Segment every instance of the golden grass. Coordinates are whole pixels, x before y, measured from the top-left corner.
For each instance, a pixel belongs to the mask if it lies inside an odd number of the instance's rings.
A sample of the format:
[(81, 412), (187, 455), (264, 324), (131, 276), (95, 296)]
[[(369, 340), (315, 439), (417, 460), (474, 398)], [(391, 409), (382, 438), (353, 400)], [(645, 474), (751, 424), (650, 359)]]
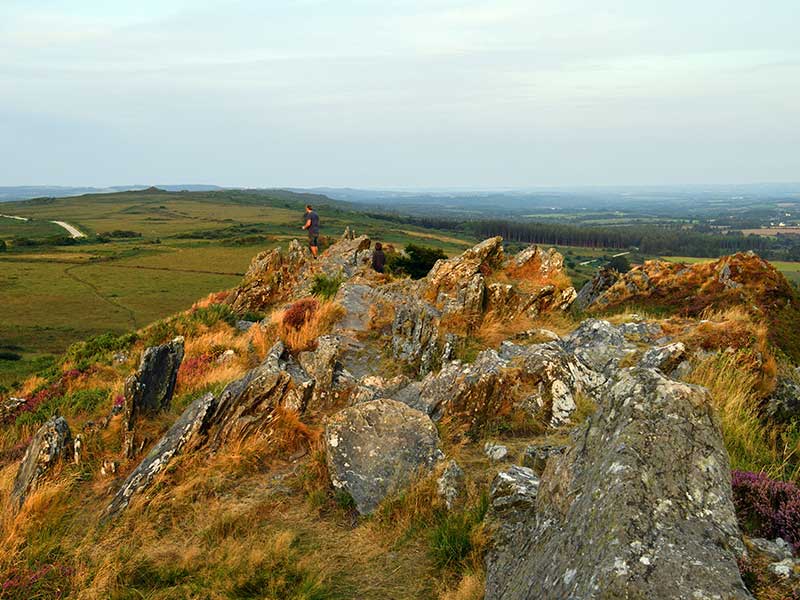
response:
[(777, 428), (766, 425), (761, 419), (759, 413), (759, 399), (761, 395), (761, 375), (750, 368), (752, 363), (751, 350), (733, 351), (713, 356), (697, 364), (687, 378), (688, 382), (708, 387), (713, 405), (719, 418), (724, 441), (730, 457), (732, 468), (757, 472), (762, 471), (778, 479), (793, 479), (800, 475), (800, 467), (796, 466), (800, 455), (800, 438), (782, 439)]
[(319, 301), (316, 309), (309, 311), (299, 328), (286, 323), (284, 317), (287, 310), (280, 310), (272, 313), (271, 321), (277, 329), (278, 336), (290, 352), (295, 353), (315, 349), (317, 338), (331, 331), (335, 323), (344, 316), (344, 309), (333, 300)]
[(530, 330), (535, 323), (525, 315), (520, 315), (513, 320), (491, 311), (486, 314), (475, 332), (475, 337), (487, 347), (497, 348), (502, 342), (522, 332)]
[(445, 590), (439, 593), (439, 600), (483, 600), (485, 591), (485, 577), (481, 574), (468, 573), (462, 578), (454, 589)]

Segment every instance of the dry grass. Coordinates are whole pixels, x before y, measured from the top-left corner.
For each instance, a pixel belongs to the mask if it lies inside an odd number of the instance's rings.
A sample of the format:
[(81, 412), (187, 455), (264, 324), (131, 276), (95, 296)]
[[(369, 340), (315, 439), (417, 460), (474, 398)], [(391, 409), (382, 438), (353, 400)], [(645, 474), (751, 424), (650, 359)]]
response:
[(761, 375), (750, 368), (753, 360), (749, 349), (712, 356), (697, 364), (687, 378), (688, 382), (704, 386), (709, 390), (714, 407), (719, 417), (724, 440), (734, 469), (758, 472), (762, 471), (779, 479), (795, 479), (800, 473), (796, 465), (800, 456), (800, 439), (781, 438), (779, 430), (762, 422), (759, 413), (759, 401), (761, 394)]
[(285, 322), (285, 316), (287, 311), (283, 310), (274, 312), (271, 317), (271, 322), (276, 326), (278, 336), (284, 343), (289, 351), (293, 353), (315, 349), (316, 340), (319, 336), (330, 332), (336, 322), (344, 316), (344, 309), (338, 304), (332, 301), (323, 301), (318, 303), (316, 308), (307, 310), (305, 317), (299, 327)]
[(489, 347), (496, 348), (504, 341), (522, 332), (530, 330), (535, 323), (525, 315), (521, 315), (513, 319), (509, 319), (494, 312), (488, 312), (484, 317), (474, 334), (477, 339), (485, 346)]
[(439, 600), (483, 600), (485, 589), (485, 577), (481, 574), (477, 574), (469, 573), (462, 578), (454, 589), (441, 591), (439, 595)]
[[(736, 306), (724, 310), (714, 311), (706, 311), (703, 315), (703, 320), (692, 327), (679, 333), (677, 337), (690, 348), (698, 348), (709, 351), (718, 350), (729, 352), (737, 352), (738, 360), (737, 369), (747, 371), (756, 375), (757, 381), (754, 391), (763, 397), (774, 389), (778, 368), (769, 340), (768, 327), (763, 323), (755, 321), (743, 308)], [(670, 333), (668, 325), (665, 330)]]
[(206, 308), (212, 305), (221, 304), (225, 302), (229, 297), (231, 292), (226, 290), (227, 291), (222, 291), (209, 293), (206, 297), (194, 303), (191, 309)]

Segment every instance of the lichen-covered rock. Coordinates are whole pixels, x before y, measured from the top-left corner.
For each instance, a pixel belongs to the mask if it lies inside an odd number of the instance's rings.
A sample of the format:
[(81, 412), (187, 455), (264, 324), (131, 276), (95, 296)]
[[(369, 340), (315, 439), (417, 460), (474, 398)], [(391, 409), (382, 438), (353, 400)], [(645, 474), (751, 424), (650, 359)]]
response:
[(567, 424), (577, 407), (576, 398), (578, 393), (593, 394), (605, 381), (604, 377), (586, 366), (565, 351), (559, 343), (553, 342), (527, 346), (521, 346), (505, 342), (501, 345), (500, 356), (508, 360), (522, 371), (529, 393), (523, 400), (523, 406), (527, 405), (528, 411), (542, 417), (551, 427), (557, 427)]
[(531, 469), (539, 475), (544, 472), (547, 462), (552, 456), (557, 456), (562, 454), (567, 451), (567, 446), (563, 445), (543, 444), (535, 444), (526, 447), (522, 458), (522, 465)]
[(17, 509), (21, 508), (30, 492), (34, 490), (40, 481), (59, 459), (70, 454), (72, 450), (71, 446), (72, 440), (71, 432), (67, 423), (63, 417), (53, 417), (41, 426), (34, 435), (23, 456), (13, 484), (10, 497), (12, 506)]
[(253, 259), (241, 283), (231, 295), (228, 301), (236, 312), (257, 311), (263, 310), (275, 302), (286, 299), (290, 294), (297, 280), (298, 274), (302, 272), (309, 259), (307, 250), (303, 249), (297, 240), (292, 240), (285, 251), (279, 248), (260, 253)]
[(489, 458), (494, 461), (500, 461), (505, 459), (508, 455), (508, 450), (507, 446), (500, 444), (492, 442), (486, 442), (484, 445), (484, 454)]
[(619, 280), (620, 274), (614, 269), (603, 268), (598, 271), (592, 279), (585, 284), (577, 294), (575, 301), (575, 306), (581, 310), (584, 310), (590, 306)]
[(387, 399), (379, 399), (349, 407), (332, 416), (326, 425), (325, 440), (328, 466), (333, 486), (350, 494), (360, 514), (371, 514), (387, 495), (400, 491), (419, 473), (426, 470), (430, 471), (443, 456), (438, 447), (438, 434), (435, 426), (428, 416), (400, 402)]
[(775, 389), (765, 402), (764, 406), (765, 414), (775, 421), (779, 422), (788, 423), (800, 416), (800, 384), (794, 377), (779, 377)]
[(333, 391), (337, 371), (340, 367), (338, 358), (342, 343), (339, 335), (322, 335), (317, 340), (317, 348), (313, 351), (301, 352), (297, 358), (300, 365), (315, 381), (315, 395), (324, 398)]
[(656, 368), (667, 374), (671, 374), (688, 356), (685, 345), (681, 342), (675, 342), (667, 345), (652, 348), (646, 351), (639, 362), (639, 366), (645, 368)]
[(460, 508), (465, 504), (467, 496), (466, 481), (465, 473), (455, 460), (449, 460), (445, 466), (441, 474), (437, 480), (437, 493), (443, 499), (448, 510), (452, 510)]
[(563, 456), (551, 458), (541, 479), (534, 517), (495, 544), (487, 557), (486, 600), (629, 598), (677, 598), (740, 599), (751, 598), (741, 580), (736, 561), (744, 552), (732, 503), (728, 458), (705, 390), (670, 380), (654, 369), (622, 370), (609, 387), (599, 409), (574, 433), (574, 445)]
[[(508, 469), (497, 474), (491, 484), (489, 508), (487, 515), (487, 521), (492, 532), (492, 546), (487, 554), (487, 563), (494, 570), (505, 571), (514, 567), (515, 554), (509, 546), (515, 538), (525, 538), (534, 528), (536, 504), (540, 483), (538, 475), (530, 469), (523, 466), (513, 465)], [(508, 563), (509, 567), (504, 566)]]
[(501, 265), (504, 259), (501, 236), (487, 239), (454, 258), (438, 261), (424, 280), (423, 298), (432, 303), (445, 314), (461, 313), (478, 314), (483, 310), (485, 295), (485, 279), (484, 272)]
[(395, 357), (418, 367), (420, 373), (424, 374), (433, 370), (441, 360), (442, 353), (442, 342), (440, 338), (439, 327), (441, 313), (428, 303), (409, 298), (405, 303), (396, 306), (395, 315), (392, 325), (392, 349)]
[(774, 561), (780, 561), (788, 559), (792, 559), (793, 555), (792, 546), (780, 537), (774, 540), (769, 540), (762, 538), (751, 538), (745, 540), (748, 547), (758, 553), (765, 555)]
[(209, 421), (209, 443), (212, 448), (217, 448), (228, 442), (243, 439), (253, 434), (270, 435), (274, 409), (280, 407), (299, 412), (304, 411), (313, 394), (315, 382), (286, 351), (282, 343), (278, 343), (271, 350), (261, 365), (251, 370), (241, 378), (227, 385), (218, 398)]
[(128, 506), (133, 496), (145, 490), (152, 482), (188, 444), (197, 442), (200, 435), (207, 427), (210, 414), (213, 410), (215, 405), (215, 400), (213, 395), (209, 393), (193, 401), (156, 445), (151, 450), (144, 459), (126, 479), (106, 509), (105, 517), (113, 517)]
[(591, 369), (599, 373), (609, 376), (617, 369), (622, 358), (634, 352), (636, 348), (632, 343), (628, 342), (620, 330), (604, 320), (588, 319), (581, 323), (577, 329), (562, 339), (562, 346), (567, 352), (573, 354)]
[(166, 344), (147, 348), (143, 353), (137, 372), (129, 377), (125, 383), (125, 397), (124, 412), (127, 429), (133, 429), (137, 417), (141, 414), (153, 413), (169, 409), (174, 391), (178, 373), (184, 354), (184, 337), (178, 337)]

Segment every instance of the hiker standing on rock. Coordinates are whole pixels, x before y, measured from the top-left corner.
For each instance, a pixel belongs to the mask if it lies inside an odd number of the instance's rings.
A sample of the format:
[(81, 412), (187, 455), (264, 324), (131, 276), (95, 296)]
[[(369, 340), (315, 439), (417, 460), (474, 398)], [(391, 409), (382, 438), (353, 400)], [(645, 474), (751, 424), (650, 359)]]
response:
[(319, 217), (311, 205), (306, 205), (306, 210), (305, 214), (306, 222), (302, 229), (307, 230), (309, 238), (309, 244), (312, 254), (315, 259), (318, 257), (318, 249), (319, 245), (318, 241), (319, 233)]

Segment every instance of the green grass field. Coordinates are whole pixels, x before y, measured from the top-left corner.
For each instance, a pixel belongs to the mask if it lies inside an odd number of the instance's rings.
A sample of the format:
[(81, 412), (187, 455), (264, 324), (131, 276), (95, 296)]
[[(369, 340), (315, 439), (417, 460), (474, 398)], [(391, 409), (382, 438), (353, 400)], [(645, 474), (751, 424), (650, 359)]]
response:
[[(42, 220), (38, 219), (26, 221), (0, 216), (0, 239), (4, 239), (16, 237), (21, 238), (38, 238), (62, 235), (66, 233), (64, 229), (57, 225), (46, 220)], [(0, 214), (4, 214), (2, 207), (0, 204)]]

